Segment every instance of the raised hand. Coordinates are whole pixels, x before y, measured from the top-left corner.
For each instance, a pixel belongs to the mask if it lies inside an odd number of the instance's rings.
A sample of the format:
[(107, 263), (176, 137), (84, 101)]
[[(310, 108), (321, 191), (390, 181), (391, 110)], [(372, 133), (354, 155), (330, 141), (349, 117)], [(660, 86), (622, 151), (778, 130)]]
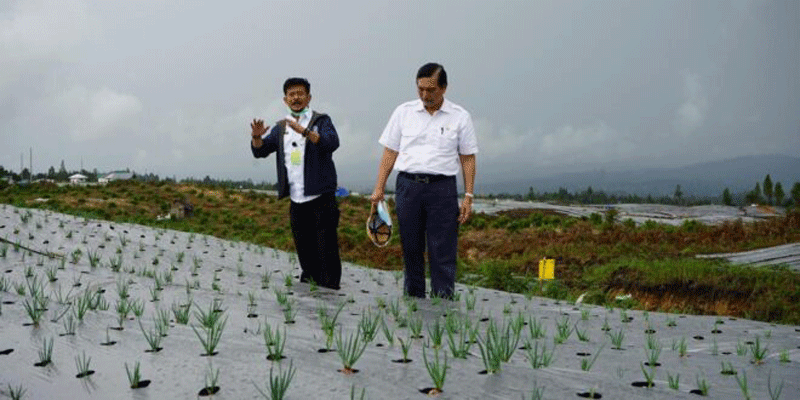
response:
[(260, 139), (268, 130), (270, 126), (264, 126), (264, 120), (254, 119), (251, 124), (252, 134), (252, 139)]

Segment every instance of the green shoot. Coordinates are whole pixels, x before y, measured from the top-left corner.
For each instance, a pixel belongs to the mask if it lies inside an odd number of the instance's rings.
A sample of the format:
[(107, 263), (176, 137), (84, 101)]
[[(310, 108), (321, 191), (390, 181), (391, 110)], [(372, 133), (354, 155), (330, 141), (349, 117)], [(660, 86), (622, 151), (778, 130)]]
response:
[(193, 325), (191, 326), (201, 343), (205, 351), (204, 356), (212, 356), (215, 354), (214, 350), (218, 345), (227, 320), (227, 316), (223, 319), (217, 319), (211, 327), (202, 326), (201, 328), (205, 335), (202, 335)]
[(702, 396), (707, 396), (710, 388), (710, 386), (706, 380), (705, 378), (701, 378), (698, 374), (696, 377), (697, 391), (699, 391)]
[(124, 363), (125, 369), (129, 380), (130, 388), (138, 388), (141, 380), (140, 364), (138, 360), (134, 365), (133, 371), (130, 370), (127, 363), (128, 362)]
[(771, 370), (768, 375), (768, 391), (769, 395), (772, 400), (778, 400), (780, 396), (784, 386), (784, 381), (780, 381), (782, 382), (774, 389), (771, 383)]
[(746, 373), (743, 369), (742, 374), (738, 375), (738, 373), (735, 377), (736, 380), (741, 390), (745, 400), (750, 400), (751, 398), (749, 392), (748, 384), (746, 374)]
[(441, 392), (446, 376), (448, 365), (447, 355), (445, 353), (443, 365), (440, 361), (438, 348), (434, 350), (434, 360), (429, 363), (425, 349), (423, 346), (423, 357), (426, 368), (433, 382), (434, 386), (437, 391)]
[(341, 372), (348, 374), (355, 372), (352, 367), (361, 356), (365, 350), (368, 342), (362, 340), (361, 336), (358, 332), (350, 335), (345, 339), (342, 334), (341, 329), (336, 338), (336, 344), (339, 356), (343, 364), (343, 369)]
[(53, 338), (48, 339), (43, 339), (42, 344), (42, 348), (38, 352), (39, 357), (39, 361), (36, 365), (44, 366), (49, 364), (52, 362), (53, 342)]
[(273, 332), (269, 324), (267, 322), (265, 328), (263, 335), (268, 354), (267, 358), (272, 361), (279, 361), (284, 358), (283, 354), (287, 335), (286, 334), (286, 330), (285, 326), (282, 336), (277, 326)]
[(676, 374), (675, 376), (671, 375), (668, 371), (667, 376), (668, 374), (668, 384), (671, 389), (675, 390), (679, 390), (680, 380), (680, 374)]
[(533, 369), (538, 369), (547, 367), (552, 363), (554, 354), (555, 348), (549, 353), (547, 352), (546, 345), (542, 344), (541, 349), (540, 349), (538, 340), (534, 342), (532, 347), (529, 342), (526, 347), (529, 361)]
[(593, 365), (599, 356), (600, 352), (602, 351), (605, 346), (605, 344), (603, 344), (598, 350), (595, 354), (593, 358), (590, 360), (586, 358), (582, 359), (581, 360), (581, 369), (584, 371), (590, 371)]
[(267, 383), (268, 392), (264, 392), (259, 386), (254, 384), (259, 393), (261, 394), (264, 399), (273, 400), (282, 400), (285, 396), (289, 386), (296, 372), (296, 370), (290, 361), (289, 368), (284, 372), (279, 365), (277, 376), (273, 373), (274, 367), (270, 368), (269, 380)]
[(766, 346), (762, 346), (759, 336), (756, 336), (755, 342), (752, 344), (750, 346), (751, 355), (753, 356), (752, 362), (758, 365), (763, 363), (768, 349)]

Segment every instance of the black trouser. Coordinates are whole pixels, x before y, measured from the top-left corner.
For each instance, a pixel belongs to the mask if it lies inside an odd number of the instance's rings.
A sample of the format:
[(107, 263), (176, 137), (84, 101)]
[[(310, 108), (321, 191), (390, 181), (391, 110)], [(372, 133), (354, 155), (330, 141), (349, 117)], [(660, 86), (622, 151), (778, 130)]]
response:
[(425, 297), (426, 286), (424, 253), (427, 247), (431, 278), (432, 294), (443, 297), (451, 297), (454, 289), (457, 253), (458, 219), (459, 214), (456, 183), (455, 176), (426, 176), (422, 174), (409, 174), (400, 172), (396, 182), (396, 209), (405, 268), (404, 290), (408, 296)]
[(290, 219), (293, 236), (302, 272), (300, 281), (305, 282), (312, 280), (321, 286), (336, 289), (340, 288), (341, 268), (341, 262), (339, 253), (337, 229), (340, 214), (334, 193), (326, 193), (315, 199), (304, 203), (291, 202), (290, 209)]

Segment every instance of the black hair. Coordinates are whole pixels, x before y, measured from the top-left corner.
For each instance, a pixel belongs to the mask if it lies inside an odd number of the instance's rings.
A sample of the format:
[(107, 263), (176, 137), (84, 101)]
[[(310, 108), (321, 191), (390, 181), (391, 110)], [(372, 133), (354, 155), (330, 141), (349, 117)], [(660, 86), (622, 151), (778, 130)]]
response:
[(305, 78), (295, 77), (291, 77), (286, 80), (283, 86), (284, 95), (286, 95), (289, 88), (300, 85), (304, 87), (307, 93), (310, 94), (310, 83)]
[(438, 73), (437, 85), (441, 88), (447, 87), (447, 75), (442, 65), (435, 63), (428, 63), (419, 68), (416, 79), (431, 77)]

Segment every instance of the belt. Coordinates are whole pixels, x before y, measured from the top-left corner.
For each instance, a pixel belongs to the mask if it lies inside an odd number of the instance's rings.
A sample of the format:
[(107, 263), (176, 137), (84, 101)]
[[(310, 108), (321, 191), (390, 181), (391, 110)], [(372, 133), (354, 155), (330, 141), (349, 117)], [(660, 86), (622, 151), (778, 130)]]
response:
[(397, 176), (412, 180), (419, 183), (432, 183), (440, 181), (447, 179), (451, 179), (455, 176), (436, 174), (410, 173), (400, 171)]

